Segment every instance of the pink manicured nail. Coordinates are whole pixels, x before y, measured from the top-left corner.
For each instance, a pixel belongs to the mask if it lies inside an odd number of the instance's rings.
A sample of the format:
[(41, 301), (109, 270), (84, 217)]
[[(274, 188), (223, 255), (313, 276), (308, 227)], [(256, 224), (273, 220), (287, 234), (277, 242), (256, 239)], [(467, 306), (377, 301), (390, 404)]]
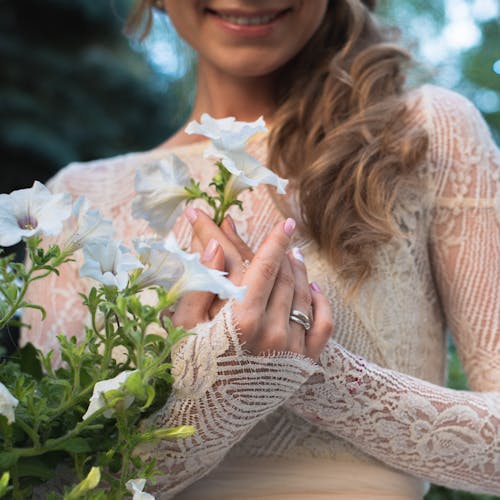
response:
[(235, 233), (237, 232), (235, 223), (231, 216), (229, 215), (227, 215), (226, 218), (228, 221), (232, 229)]
[(321, 289), (318, 284), (314, 281), (310, 283), (310, 286), (311, 290), (317, 293), (321, 293)]
[(292, 253), (295, 259), (303, 263), (304, 263), (304, 256), (301, 251), (298, 247), (293, 247), (292, 249)]
[(208, 244), (203, 253), (202, 260), (205, 261), (209, 261), (213, 259), (219, 246), (219, 242), (215, 239), (211, 239)]
[(289, 218), (285, 221), (283, 228), (285, 233), (290, 237), (293, 235), (296, 225), (295, 219)]
[(190, 224), (194, 224), (198, 217), (196, 210), (191, 207), (188, 206), (185, 211), (185, 214)]

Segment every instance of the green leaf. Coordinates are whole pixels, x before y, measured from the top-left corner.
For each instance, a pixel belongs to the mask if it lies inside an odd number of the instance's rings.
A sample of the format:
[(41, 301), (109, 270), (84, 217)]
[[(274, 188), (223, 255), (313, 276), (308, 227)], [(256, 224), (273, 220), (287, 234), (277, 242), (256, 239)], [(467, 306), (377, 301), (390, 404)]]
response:
[(19, 289), (17, 285), (14, 283), (12, 283), (5, 286), (2, 286), (1, 289), (2, 294), (12, 303), (14, 303), (15, 302), (17, 298), (19, 293)]
[(193, 426), (177, 426), (179, 427), (157, 429), (149, 431), (144, 432), (139, 438), (143, 441), (148, 441), (158, 439), (183, 439), (192, 435), (195, 434), (196, 430)]
[(0, 480), (0, 498), (5, 496), (12, 488), (9, 485), (10, 476), (9, 472), (4, 472), (1, 477)]
[(46, 312), (44, 308), (38, 305), (32, 304), (26, 302), (22, 302), (20, 305), (21, 308), (27, 308), (36, 309), (40, 311), (41, 313), (41, 319), (42, 321), (45, 320), (46, 316)]
[(96, 488), (100, 481), (101, 476), (99, 467), (92, 467), (89, 473), (85, 479), (77, 485), (65, 496), (65, 500), (76, 500), (86, 496), (87, 493)]
[(69, 439), (65, 441), (59, 446), (55, 449), (67, 451), (71, 453), (88, 453), (92, 451), (92, 447), (89, 444), (85, 438), (79, 437), (75, 437)]
[(136, 371), (129, 376), (126, 381), (124, 387), (127, 392), (133, 395), (138, 399), (142, 401), (146, 399), (148, 395), (140, 372)]
[(39, 381), (42, 378), (43, 374), (42, 366), (38, 355), (38, 351), (31, 343), (27, 343), (26, 345), (18, 350), (18, 354), (19, 364), (22, 371), (30, 375)]
[(156, 393), (153, 387), (148, 385), (146, 388), (147, 395), (147, 399), (146, 402), (141, 409), (142, 410), (144, 410), (148, 408), (152, 403), (155, 397)]
[(1, 451), (0, 454), (0, 469), (5, 470), (9, 469), (11, 467), (16, 464), (19, 458), (19, 457), (15, 452), (7, 451)]
[(129, 298), (128, 308), (131, 313), (136, 316), (140, 317), (141, 315), (142, 309), (142, 305), (140, 301), (137, 296), (133, 296)]
[(35, 477), (40, 479), (46, 481), (54, 477), (54, 467), (52, 463), (48, 463), (43, 457), (31, 458), (24, 458), (19, 461), (17, 469), (20, 477)]
[(127, 314), (127, 303), (126, 298), (120, 295), (117, 297), (116, 304), (116, 310), (120, 317), (125, 318)]
[(149, 334), (145, 336), (144, 343), (147, 344), (151, 343), (155, 343), (157, 342), (161, 344), (165, 342), (165, 338), (160, 335), (154, 334)]

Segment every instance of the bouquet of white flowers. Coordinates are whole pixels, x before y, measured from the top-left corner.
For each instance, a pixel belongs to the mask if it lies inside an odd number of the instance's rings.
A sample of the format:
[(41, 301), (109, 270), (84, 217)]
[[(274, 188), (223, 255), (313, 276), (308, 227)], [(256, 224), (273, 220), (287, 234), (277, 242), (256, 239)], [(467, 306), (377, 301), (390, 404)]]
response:
[[(206, 192), (189, 176), (187, 166), (175, 155), (145, 166), (137, 172), (135, 185), (138, 196), (133, 203), (133, 216), (147, 219), (157, 235), (156, 239), (135, 241), (135, 253), (113, 240), (112, 222), (105, 219), (81, 197), (73, 203), (69, 194), (54, 194), (37, 181), (31, 188), (0, 195), (0, 246), (8, 247), (24, 239), (26, 246), (26, 263), (16, 263), (11, 256), (0, 256), (0, 329), (17, 322), (16, 315), (23, 308), (39, 308), (42, 320), (45, 313), (43, 308), (26, 300), (26, 293), (31, 283), (58, 271), (78, 251), (83, 250), (84, 260), (80, 273), (99, 282), (81, 299), (89, 312), (90, 322), (85, 327), (85, 338), (81, 343), (60, 333), (58, 337), (61, 363), (54, 363), (53, 352), (44, 353), (28, 344), (0, 363), (0, 471), (0, 495), (17, 499), (30, 497), (34, 487), (53, 478), (55, 468), (65, 467), (71, 480), (63, 491), (50, 493), (48, 498), (122, 498), (130, 494), (135, 498), (153, 498), (143, 491), (146, 481), (154, 477), (156, 463), (144, 460), (136, 452), (139, 444), (155, 440), (183, 438), (197, 431), (191, 427), (143, 430), (140, 421), (164, 405), (172, 388), (170, 352), (173, 345), (189, 334), (181, 328), (176, 328), (162, 312), (173, 305), (188, 290), (210, 291), (224, 298), (242, 299), (245, 289), (234, 285), (219, 271), (207, 268), (200, 263), (199, 255), (187, 253), (179, 247), (171, 231), (183, 203), (202, 198), (213, 210), (215, 222), (221, 223), (228, 208), (233, 205), (241, 206), (238, 196), (241, 191), (261, 183), (274, 184), (282, 194), (287, 182), (264, 167), (245, 151), (247, 140), (256, 132), (266, 130), (262, 118), (253, 123), (236, 122), (232, 117), (218, 121), (204, 114), (200, 123), (192, 122), (185, 131), (208, 136), (213, 142), (204, 155), (217, 159), (218, 171)], [(41, 246), (43, 235), (57, 236), (70, 219), (76, 228), (63, 243), (45, 248)], [(155, 305), (142, 304), (138, 292), (154, 288), (157, 299)]]

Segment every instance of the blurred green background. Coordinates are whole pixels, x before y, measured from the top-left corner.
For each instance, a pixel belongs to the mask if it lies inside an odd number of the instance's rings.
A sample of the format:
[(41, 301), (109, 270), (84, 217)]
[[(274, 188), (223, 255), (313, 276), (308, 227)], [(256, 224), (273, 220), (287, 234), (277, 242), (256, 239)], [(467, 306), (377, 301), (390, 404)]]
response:
[[(34, 179), (45, 181), (63, 166), (73, 161), (85, 161), (154, 147), (180, 126), (187, 117), (193, 94), (194, 73), (190, 51), (176, 37), (164, 16), (156, 15), (151, 36), (142, 44), (123, 35), (123, 27), (131, 0), (0, 0), (0, 146), (1, 150), (0, 193), (31, 186)], [(498, 0), (381, 0), (379, 11), (381, 20), (399, 28), (402, 33), (402, 43), (414, 53), (416, 63), (409, 76), (411, 83), (432, 82), (458, 91), (473, 101), (489, 124), (496, 141), (500, 143), (500, 33)], [(449, 386), (456, 388), (465, 388), (465, 378), (450, 341)], [(491, 496), (472, 495), (433, 487), (425, 499), (491, 499)], [(14, 331), (3, 338), (15, 337)]]

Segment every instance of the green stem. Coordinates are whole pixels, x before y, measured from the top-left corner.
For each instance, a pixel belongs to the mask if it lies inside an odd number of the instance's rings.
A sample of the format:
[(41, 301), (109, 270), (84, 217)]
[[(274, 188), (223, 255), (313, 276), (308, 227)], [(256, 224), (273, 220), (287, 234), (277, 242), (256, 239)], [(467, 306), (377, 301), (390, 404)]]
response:
[(45, 270), (47, 271), (43, 273), (32, 277), (30, 281), (30, 283), (37, 280), (44, 278), (48, 276), (54, 272), (54, 270)]
[(130, 450), (128, 444), (127, 433), (125, 432), (127, 428), (127, 421), (126, 417), (122, 411), (117, 411), (116, 418), (117, 422), (118, 434), (118, 441), (120, 444), (122, 458), (120, 478), (120, 489), (121, 491), (125, 490), (125, 484), (128, 479), (128, 472), (130, 460)]
[(81, 481), (84, 479), (83, 468), (83, 464), (81, 461), (81, 456), (77, 453), (73, 453), (73, 459), (75, 470), (77, 476), (79, 481)]
[(29, 285), (32, 282), (29, 278), (31, 274), (32, 268), (28, 274), (28, 279), (23, 280), (23, 285), (18, 295), (17, 299), (12, 303), (10, 308), (4, 317), (0, 321), (0, 329), (4, 328), (9, 322), (15, 314), (19, 308), (25, 295)]
[(104, 321), (105, 328), (105, 332), (104, 351), (101, 366), (101, 374), (105, 376), (107, 373), (111, 358), (112, 350), (112, 337), (110, 334), (111, 327), (110, 326), (110, 313), (107, 313), (105, 317), (105, 323)]
[(20, 418), (16, 418), (16, 424), (28, 435), (32, 442), (35, 448), (39, 448), (40, 446), (40, 440), (37, 432), (33, 429), (21, 419)]
[(231, 205), (231, 200), (229, 200), (229, 201), (224, 198), (220, 204), (216, 209), (214, 213), (214, 222), (219, 226), (221, 225), (224, 219), (226, 211)]
[(109, 408), (106, 405), (90, 415), (88, 419), (78, 422), (76, 426), (64, 435), (58, 438), (48, 439), (42, 446), (27, 448), (12, 448), (12, 451), (19, 457), (28, 457), (40, 455), (52, 451), (60, 449), (62, 444), (69, 439), (79, 435), (86, 427), (89, 427), (90, 422), (94, 420)]
[(20, 490), (21, 490), (19, 479), (18, 468), (17, 464), (11, 468), (11, 475), (13, 487), (13, 497), (12, 495), (13, 500), (23, 500), (23, 498)]

